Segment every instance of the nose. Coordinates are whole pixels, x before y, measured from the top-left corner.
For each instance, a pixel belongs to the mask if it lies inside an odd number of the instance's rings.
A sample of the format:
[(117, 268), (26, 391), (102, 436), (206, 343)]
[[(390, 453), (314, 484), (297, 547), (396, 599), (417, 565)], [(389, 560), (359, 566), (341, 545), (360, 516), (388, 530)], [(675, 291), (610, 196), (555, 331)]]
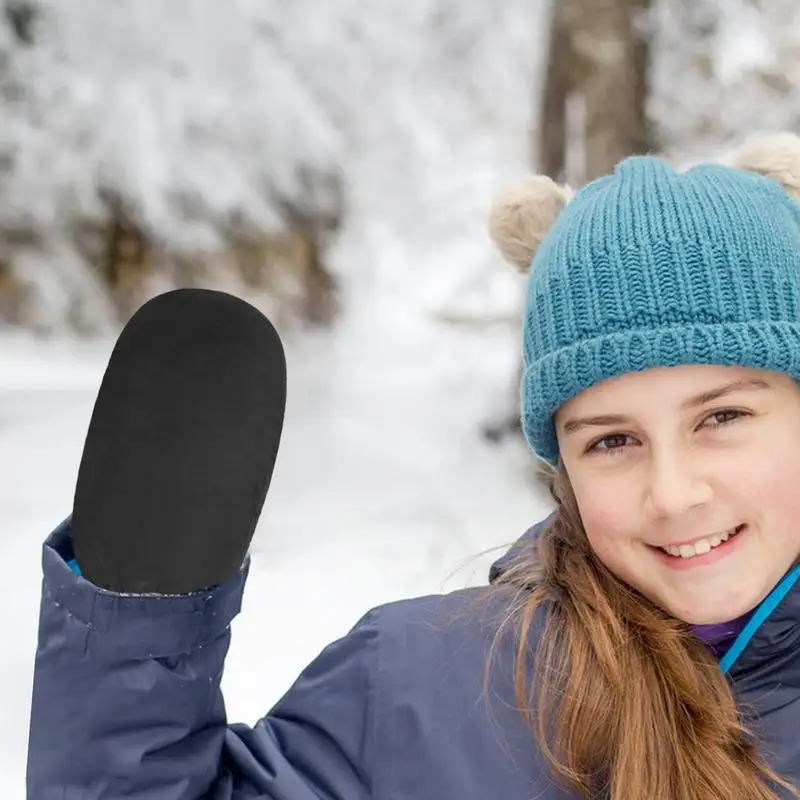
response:
[(708, 503), (712, 498), (712, 489), (710, 481), (705, 477), (696, 457), (692, 459), (690, 454), (675, 449), (660, 452), (654, 456), (651, 462), (647, 490), (647, 501), (651, 513), (655, 518), (666, 519), (677, 517), (695, 508)]

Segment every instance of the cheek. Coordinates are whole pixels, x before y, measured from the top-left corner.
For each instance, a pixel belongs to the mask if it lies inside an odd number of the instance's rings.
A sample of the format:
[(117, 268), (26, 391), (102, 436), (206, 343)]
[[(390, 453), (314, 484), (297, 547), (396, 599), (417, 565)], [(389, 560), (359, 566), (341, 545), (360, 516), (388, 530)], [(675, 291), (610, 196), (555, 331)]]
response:
[(767, 531), (779, 534), (786, 543), (792, 542), (800, 551), (800, 472), (800, 446), (791, 452), (785, 447), (782, 452), (765, 453), (758, 463), (751, 462), (740, 467), (731, 475), (729, 486), (735, 488), (736, 498), (743, 514), (768, 521)]
[(618, 486), (610, 487), (602, 481), (595, 481), (584, 486), (573, 485), (581, 517), (587, 537), (592, 548), (601, 560), (608, 560), (604, 557), (609, 553), (613, 554), (620, 544), (630, 540), (640, 528), (640, 522), (636, 510), (636, 505), (626, 494), (624, 488)]

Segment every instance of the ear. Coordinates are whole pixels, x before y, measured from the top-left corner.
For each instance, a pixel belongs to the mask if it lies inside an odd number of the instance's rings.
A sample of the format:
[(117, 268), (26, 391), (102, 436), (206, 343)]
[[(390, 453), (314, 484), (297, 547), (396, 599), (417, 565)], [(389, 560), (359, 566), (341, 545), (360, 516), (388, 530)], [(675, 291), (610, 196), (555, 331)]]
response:
[(789, 131), (754, 137), (744, 143), (733, 155), (731, 161), (733, 166), (760, 174), (778, 181), (789, 195), (796, 201), (800, 201), (800, 138)]
[(547, 176), (533, 175), (506, 186), (493, 200), (488, 219), (489, 235), (505, 260), (523, 274), (528, 272), (536, 251), (555, 220), (572, 195), (570, 187), (557, 184)]

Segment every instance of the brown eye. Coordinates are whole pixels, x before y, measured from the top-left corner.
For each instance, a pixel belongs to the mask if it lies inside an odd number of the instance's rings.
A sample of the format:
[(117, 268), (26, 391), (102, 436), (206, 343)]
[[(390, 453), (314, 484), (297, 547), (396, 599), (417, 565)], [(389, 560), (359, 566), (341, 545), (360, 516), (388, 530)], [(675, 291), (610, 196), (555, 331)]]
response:
[(627, 444), (631, 437), (624, 434), (611, 434), (594, 441), (589, 447), (587, 452), (601, 452), (605, 454), (618, 451)]
[(704, 425), (713, 428), (717, 428), (725, 426), (745, 417), (750, 416), (748, 413), (738, 409), (724, 409), (711, 413), (704, 421)]

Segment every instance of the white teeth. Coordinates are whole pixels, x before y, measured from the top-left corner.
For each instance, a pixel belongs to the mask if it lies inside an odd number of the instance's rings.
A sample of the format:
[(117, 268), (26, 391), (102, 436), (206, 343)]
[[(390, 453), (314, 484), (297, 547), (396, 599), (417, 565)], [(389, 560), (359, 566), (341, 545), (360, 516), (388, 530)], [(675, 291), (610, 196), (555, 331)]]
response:
[(691, 544), (684, 544), (679, 546), (673, 545), (660, 548), (672, 556), (687, 559), (706, 554), (727, 540), (736, 533), (736, 527), (722, 534), (699, 540)]
[(696, 554), (699, 555), (707, 553), (711, 551), (712, 547), (711, 541), (709, 539), (705, 539), (695, 543), (694, 548)]

